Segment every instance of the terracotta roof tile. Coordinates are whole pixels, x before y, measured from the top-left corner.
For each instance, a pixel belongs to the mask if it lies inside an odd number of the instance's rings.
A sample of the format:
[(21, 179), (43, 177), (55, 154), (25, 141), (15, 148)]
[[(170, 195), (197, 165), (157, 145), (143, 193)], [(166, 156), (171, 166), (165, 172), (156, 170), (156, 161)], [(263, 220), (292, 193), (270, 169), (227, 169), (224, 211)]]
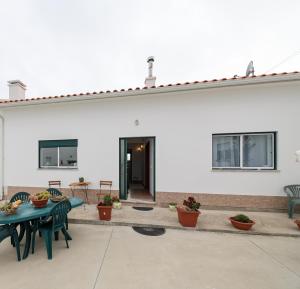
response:
[[(191, 85), (201, 83), (210, 83), (221, 82), (225, 81), (241, 79), (250, 78), (257, 78), (261, 77), (262, 78), (268, 76), (272, 76), (292, 74), (297, 74), (300, 72), (298, 71), (294, 71), (289, 73), (287, 72), (277, 73), (256, 75), (247, 77), (246, 76), (227, 78), (216, 79), (199, 81), (171, 84), (155, 86), (152, 86), (151, 89), (168, 87), (186, 85)], [(77, 93), (64, 95), (56, 96), (41, 97), (12, 100), (0, 100), (0, 104), (3, 103), (8, 103), (28, 101), (34, 101), (52, 99), (56, 99), (66, 97), (71, 97), (89, 95), (93, 94), (93, 95), (97, 94), (110, 93), (112, 92), (109, 90), (105, 91), (107, 92), (102, 91), (98, 92), (90, 92), (75, 94)], [(141, 87), (136, 87), (135, 89), (129, 88), (126, 90), (129, 91), (145, 89), (145, 90), (150, 88), (146, 87), (139, 88)], [(124, 89), (117, 90), (116, 89), (112, 91), (115, 93), (119, 93), (127, 91)]]

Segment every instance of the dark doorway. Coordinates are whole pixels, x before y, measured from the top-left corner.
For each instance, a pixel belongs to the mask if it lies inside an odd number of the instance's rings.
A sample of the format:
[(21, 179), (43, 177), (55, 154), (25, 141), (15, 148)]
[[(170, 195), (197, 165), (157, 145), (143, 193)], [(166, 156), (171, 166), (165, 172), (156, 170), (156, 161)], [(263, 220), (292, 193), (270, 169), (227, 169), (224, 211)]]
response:
[(146, 201), (153, 201), (155, 198), (155, 137), (137, 137), (133, 138), (120, 138), (120, 199), (128, 199)]

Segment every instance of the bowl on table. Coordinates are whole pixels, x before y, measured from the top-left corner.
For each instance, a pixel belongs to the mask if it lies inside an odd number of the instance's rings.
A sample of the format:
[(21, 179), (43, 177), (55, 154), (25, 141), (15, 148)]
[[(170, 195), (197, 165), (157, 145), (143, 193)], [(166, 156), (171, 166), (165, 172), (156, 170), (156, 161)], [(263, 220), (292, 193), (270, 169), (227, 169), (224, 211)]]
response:
[(38, 208), (42, 208), (46, 206), (47, 206), (48, 200), (49, 199), (44, 199), (40, 200), (36, 199), (33, 199), (31, 200), (33, 205), (34, 205), (34, 207)]
[(1, 211), (7, 216), (16, 214), (18, 208), (22, 203), (22, 201), (20, 200), (18, 200), (14, 202), (7, 202), (0, 206), (0, 211)]
[(53, 202), (56, 203), (69, 199), (65, 196), (59, 195), (61, 196), (53, 196), (49, 199)]
[(45, 191), (46, 192), (41, 192), (34, 195), (30, 198), (32, 203), (34, 207), (38, 208), (42, 208), (46, 206), (47, 206), (48, 200), (51, 196), (51, 194), (49, 192)]

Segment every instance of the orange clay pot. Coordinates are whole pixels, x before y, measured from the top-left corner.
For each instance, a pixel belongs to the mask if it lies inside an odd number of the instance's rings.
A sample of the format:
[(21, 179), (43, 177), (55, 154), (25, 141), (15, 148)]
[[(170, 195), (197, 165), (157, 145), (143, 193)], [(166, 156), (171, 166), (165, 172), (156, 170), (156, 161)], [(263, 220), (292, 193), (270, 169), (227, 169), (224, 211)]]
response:
[(232, 225), (236, 228), (240, 230), (250, 230), (251, 228), (255, 223), (254, 221), (251, 221), (251, 223), (247, 223), (239, 222), (233, 219), (233, 217), (230, 217), (229, 219)]
[(99, 219), (102, 220), (108, 221), (112, 219), (111, 218), (112, 206), (97, 206), (98, 211), (99, 215)]
[(177, 207), (178, 219), (180, 224), (185, 227), (196, 227), (198, 218), (200, 214), (200, 212), (198, 211), (188, 211), (184, 209), (186, 208), (181, 207)]

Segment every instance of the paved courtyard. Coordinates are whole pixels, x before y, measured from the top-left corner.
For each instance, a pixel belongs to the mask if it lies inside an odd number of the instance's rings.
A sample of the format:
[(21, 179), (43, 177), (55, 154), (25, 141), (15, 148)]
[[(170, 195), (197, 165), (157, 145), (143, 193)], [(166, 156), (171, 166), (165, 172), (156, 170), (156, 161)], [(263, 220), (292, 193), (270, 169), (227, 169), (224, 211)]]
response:
[(70, 232), (73, 238), (70, 244), (70, 249), (66, 248), (63, 240), (54, 243), (53, 253), (55, 258), (48, 262), (42, 239), (38, 238), (36, 253), (21, 262), (16, 261), (15, 250), (11, 247), (8, 238), (0, 244), (0, 276), (1, 288), (12, 289), (52, 289), (56, 288), (73, 289), (161, 289), (251, 289), (293, 289), (300, 288), (300, 261), (299, 238), (291, 237), (257, 236), (167, 229), (165, 234), (159, 237), (145, 236), (137, 233), (130, 227), (120, 226), (84, 225), (70, 224)]

